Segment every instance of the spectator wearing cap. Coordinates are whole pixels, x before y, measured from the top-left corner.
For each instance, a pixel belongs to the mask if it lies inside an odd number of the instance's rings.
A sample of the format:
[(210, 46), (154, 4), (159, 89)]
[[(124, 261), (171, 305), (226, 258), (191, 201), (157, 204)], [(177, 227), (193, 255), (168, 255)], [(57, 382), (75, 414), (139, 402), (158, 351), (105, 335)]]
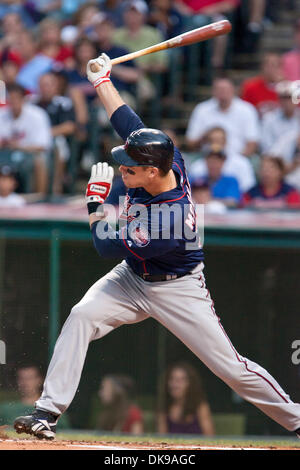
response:
[(276, 88), (279, 98), (279, 105), (278, 109), (268, 112), (263, 116), (261, 124), (261, 135), (260, 144), (262, 153), (266, 153), (281, 156), (285, 161), (288, 166), (288, 170), (291, 171), (294, 167), (293, 159), (297, 147), (300, 131), (300, 111), (297, 105), (292, 100), (293, 89), (292, 82), (284, 81), (278, 84)]
[(49, 151), (52, 145), (51, 127), (49, 118), (46, 112), (37, 106), (36, 106), (25, 101), (25, 90), (19, 85), (15, 84), (7, 88), (8, 96), (8, 106), (0, 109), (0, 154), (2, 149), (17, 150), (26, 153), (31, 153), (34, 157), (35, 179), (35, 191), (39, 193), (45, 194), (47, 190), (48, 179), (47, 167), (49, 155)]
[(259, 182), (243, 196), (243, 205), (246, 207), (260, 208), (264, 209), (269, 208), (275, 209), (294, 208), (300, 209), (300, 194), (292, 185), (285, 183), (285, 161), (281, 158), (268, 155), (264, 155), (261, 161), (259, 173)]
[[(114, 35), (114, 42), (119, 45), (126, 48), (131, 52), (137, 51), (137, 44), (139, 49), (145, 48), (163, 41), (164, 39), (160, 31), (153, 27), (146, 24), (148, 12), (148, 5), (142, 0), (132, 0), (127, 2), (124, 14), (124, 27), (117, 29)], [(166, 51), (161, 51), (154, 54), (150, 54), (136, 59), (137, 64), (146, 72), (156, 72), (158, 73), (166, 71), (168, 66), (168, 57)]]
[(7, 165), (3, 165), (5, 166), (0, 167), (0, 208), (7, 207), (22, 207), (25, 203), (25, 199), (21, 195), (16, 193), (15, 191), (18, 185), (18, 181), (17, 180), (16, 175), (11, 167)]
[[(207, 174), (205, 177), (201, 178), (204, 183), (208, 184), (213, 200), (221, 200), (227, 207), (236, 207), (240, 202), (241, 198), (241, 194), (238, 182), (236, 178), (232, 176), (227, 176), (223, 174), (223, 168), (226, 158), (225, 153), (221, 150), (217, 150), (211, 147), (207, 147), (205, 154), (205, 157), (207, 169)], [(196, 177), (191, 179), (191, 186), (195, 184)]]
[(282, 63), (284, 78), (290, 81), (300, 80), (300, 18), (298, 18), (294, 25), (294, 48), (290, 51), (286, 52), (282, 57)]
[[(249, 190), (256, 182), (254, 170), (248, 158), (242, 155), (232, 153), (225, 150), (227, 137), (224, 128), (220, 127), (214, 127), (207, 132), (205, 141), (207, 145), (216, 150), (222, 150), (226, 155), (226, 159), (223, 167), (222, 174), (235, 177), (238, 181), (240, 189), (243, 192)], [(191, 177), (205, 177), (207, 174), (207, 167), (205, 158), (202, 158), (202, 154), (200, 152), (199, 157), (190, 165), (189, 173)]]
[(205, 141), (207, 131), (216, 126), (224, 128), (226, 132), (227, 138), (226, 150), (228, 153), (241, 154), (249, 157), (256, 153), (259, 137), (259, 120), (257, 111), (253, 105), (244, 101), (235, 95), (235, 88), (233, 82), (226, 78), (218, 78), (213, 81), (212, 94), (212, 98), (198, 104), (194, 109), (190, 117), (186, 133), (187, 144), (190, 150), (199, 150)]
[(259, 75), (245, 80), (242, 84), (240, 98), (255, 106), (260, 116), (264, 115), (265, 113), (274, 109), (278, 106), (278, 95), (276, 90), (276, 86), (283, 78), (280, 55), (275, 53), (266, 53), (263, 57), (261, 65), (261, 71)]

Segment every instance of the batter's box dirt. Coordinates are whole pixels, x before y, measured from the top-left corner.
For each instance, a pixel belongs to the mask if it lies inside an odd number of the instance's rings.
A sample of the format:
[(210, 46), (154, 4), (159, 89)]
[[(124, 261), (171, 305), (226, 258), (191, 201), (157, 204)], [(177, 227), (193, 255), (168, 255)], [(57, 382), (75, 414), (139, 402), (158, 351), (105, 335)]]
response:
[(74, 450), (102, 450), (109, 451), (132, 450), (163, 450), (189, 450), (200, 451), (211, 450), (215, 451), (234, 450), (300, 450), (300, 447), (286, 446), (254, 446), (250, 444), (246, 446), (230, 445), (218, 445), (212, 446), (198, 444), (200, 445), (175, 445), (163, 443), (149, 443), (145, 442), (141, 443), (117, 442), (105, 442), (97, 441), (93, 442), (75, 441), (70, 440), (68, 441), (46, 441), (23, 439), (6, 439), (2, 437), (0, 439), (0, 450)]

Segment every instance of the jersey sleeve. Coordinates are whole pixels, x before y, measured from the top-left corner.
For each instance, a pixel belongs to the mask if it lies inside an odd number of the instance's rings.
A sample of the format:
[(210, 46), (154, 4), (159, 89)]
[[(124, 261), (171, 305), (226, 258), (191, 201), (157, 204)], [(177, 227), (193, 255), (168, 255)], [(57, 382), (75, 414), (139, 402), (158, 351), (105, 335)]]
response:
[(112, 115), (110, 119), (112, 125), (115, 130), (121, 138), (125, 141), (130, 134), (132, 132), (139, 129), (146, 127), (140, 118), (129, 106), (125, 104), (119, 107)]

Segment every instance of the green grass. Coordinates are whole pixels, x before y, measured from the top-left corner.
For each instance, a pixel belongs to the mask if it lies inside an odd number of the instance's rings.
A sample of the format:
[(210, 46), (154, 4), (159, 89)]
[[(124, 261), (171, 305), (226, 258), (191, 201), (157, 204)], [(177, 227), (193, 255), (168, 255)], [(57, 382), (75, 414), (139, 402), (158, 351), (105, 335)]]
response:
[[(300, 440), (296, 438), (274, 437), (267, 438), (264, 436), (260, 437), (256, 436), (230, 437), (223, 437), (209, 438), (201, 437), (197, 438), (191, 437), (185, 437), (157, 436), (145, 434), (141, 436), (123, 435), (103, 435), (99, 433), (95, 433), (79, 431), (57, 432), (57, 440), (64, 440), (91, 442), (120, 443), (144, 443), (157, 444), (192, 445), (215, 446), (255, 447), (293, 447), (300, 450)], [(19, 435), (10, 429), (4, 432), (10, 439), (23, 439), (28, 436), (23, 435)]]

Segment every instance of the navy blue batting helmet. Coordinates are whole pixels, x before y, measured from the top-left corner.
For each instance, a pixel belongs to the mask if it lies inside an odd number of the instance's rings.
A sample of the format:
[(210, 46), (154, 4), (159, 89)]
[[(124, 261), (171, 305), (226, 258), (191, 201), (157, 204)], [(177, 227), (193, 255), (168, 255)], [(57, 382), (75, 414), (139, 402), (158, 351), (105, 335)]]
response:
[(168, 135), (159, 130), (148, 128), (142, 128), (131, 133), (128, 137), (124, 145), (112, 148), (112, 155), (115, 161), (124, 166), (150, 166), (160, 168), (166, 173), (172, 168), (174, 153), (174, 144)]

